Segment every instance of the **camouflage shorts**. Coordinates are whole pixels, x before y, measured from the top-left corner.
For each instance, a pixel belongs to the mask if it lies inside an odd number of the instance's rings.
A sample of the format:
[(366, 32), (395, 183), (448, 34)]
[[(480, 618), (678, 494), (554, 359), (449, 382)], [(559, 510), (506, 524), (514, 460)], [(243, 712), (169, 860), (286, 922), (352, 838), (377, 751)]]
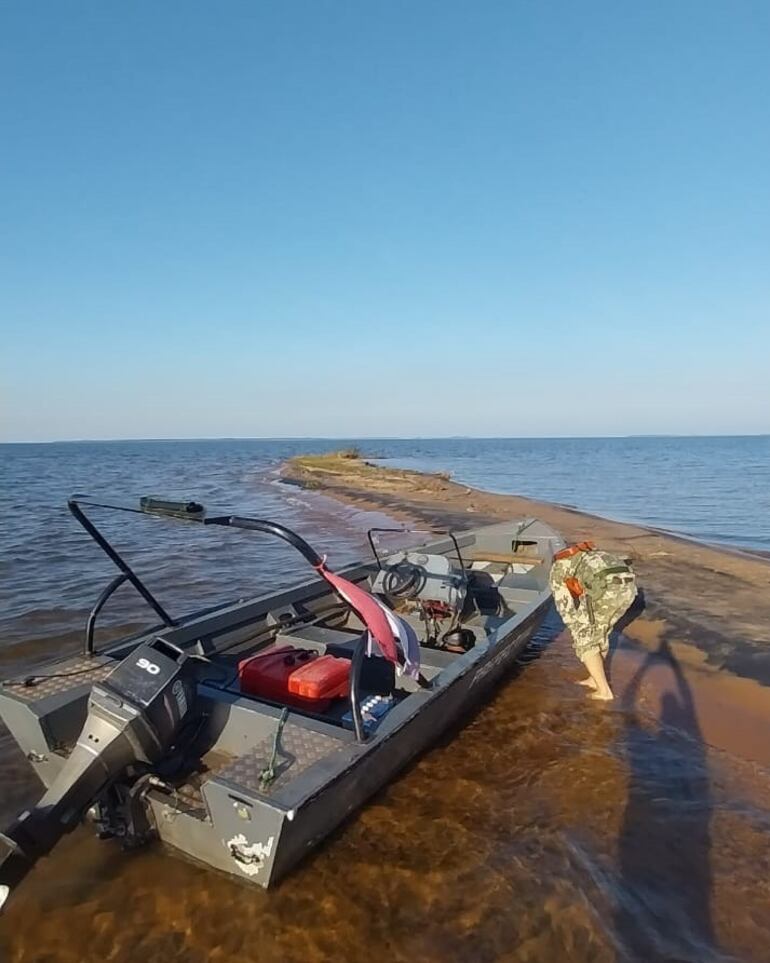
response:
[(555, 562), (551, 582), (555, 606), (572, 636), (574, 651), (582, 662), (587, 654), (598, 651), (604, 656), (609, 650), (609, 637), (616, 623), (627, 610), (636, 596), (636, 584), (633, 576), (620, 576), (610, 578), (604, 592), (592, 598), (582, 596), (577, 607), (572, 596), (566, 587)]

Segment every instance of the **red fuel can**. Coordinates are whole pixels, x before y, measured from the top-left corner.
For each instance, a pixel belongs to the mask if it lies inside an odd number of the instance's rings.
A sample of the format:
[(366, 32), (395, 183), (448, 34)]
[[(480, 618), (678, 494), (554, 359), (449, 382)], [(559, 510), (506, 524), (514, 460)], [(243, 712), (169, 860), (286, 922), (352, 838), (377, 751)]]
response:
[(350, 660), (321, 654), (314, 650), (301, 649), (290, 646), (279, 646), (242, 660), (238, 666), (239, 685), (242, 692), (281, 704), (318, 713), (324, 712), (334, 698), (347, 696), (349, 689)]
[(241, 661), (238, 666), (239, 685), (242, 692), (267, 699), (280, 704), (309, 709), (316, 711), (307, 699), (289, 692), (289, 680), (294, 672), (318, 659), (320, 654), (312, 650), (299, 649), (292, 646), (281, 646), (270, 649)]
[(351, 660), (324, 655), (297, 668), (291, 675), (289, 681), (289, 693), (315, 702), (319, 705), (324, 704), (324, 710), (332, 699), (348, 696)]

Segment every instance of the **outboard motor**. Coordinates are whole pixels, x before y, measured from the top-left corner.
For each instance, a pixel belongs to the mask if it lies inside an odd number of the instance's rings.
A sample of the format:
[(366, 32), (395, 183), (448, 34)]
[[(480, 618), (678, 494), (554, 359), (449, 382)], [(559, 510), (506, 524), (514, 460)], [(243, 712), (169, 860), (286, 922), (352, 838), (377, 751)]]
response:
[(74, 828), (102, 793), (121, 776), (131, 776), (158, 763), (176, 747), (186, 723), (195, 713), (195, 686), (194, 663), (178, 649), (163, 639), (158, 638), (138, 647), (118, 665), (104, 681), (93, 686), (89, 699), (86, 722), (69, 757), (52, 785), (35, 807), (23, 813), (5, 833), (0, 833), (0, 908), (8, 894), (8, 886), (18, 882), (39, 857), (48, 852), (62, 835)]

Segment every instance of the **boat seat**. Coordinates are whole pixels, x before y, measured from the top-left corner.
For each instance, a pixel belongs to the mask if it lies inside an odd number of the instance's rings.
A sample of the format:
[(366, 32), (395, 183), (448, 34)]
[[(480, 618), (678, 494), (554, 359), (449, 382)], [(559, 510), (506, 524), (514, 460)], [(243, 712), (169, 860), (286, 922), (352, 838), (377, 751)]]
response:
[(498, 589), (510, 589), (529, 590), (539, 594), (543, 589), (543, 581), (542, 574), (539, 580), (532, 572), (521, 573), (509, 572), (497, 583)]
[(432, 647), (424, 646), (420, 645), (421, 666), (442, 669), (450, 665), (457, 659), (459, 654)]
[(301, 625), (276, 635), (276, 644), (290, 644), (295, 645), (300, 644), (304, 647), (321, 652), (326, 652), (328, 645), (353, 644), (361, 637), (361, 629), (353, 629), (345, 630), (337, 628), (329, 628), (318, 625)]
[(506, 603), (519, 607), (529, 604), (537, 599), (542, 591), (541, 582), (531, 573), (519, 573), (509, 572), (497, 583), (497, 589)]
[(511, 565), (516, 564), (534, 566), (540, 565), (544, 562), (540, 556), (534, 555), (527, 555), (522, 553), (506, 552), (496, 552), (480, 549), (470, 553), (469, 560), (472, 561), (498, 563), (506, 565)]
[(540, 594), (537, 590), (533, 590), (503, 587), (499, 589), (500, 594), (506, 604), (513, 606), (514, 610), (519, 609), (537, 600)]

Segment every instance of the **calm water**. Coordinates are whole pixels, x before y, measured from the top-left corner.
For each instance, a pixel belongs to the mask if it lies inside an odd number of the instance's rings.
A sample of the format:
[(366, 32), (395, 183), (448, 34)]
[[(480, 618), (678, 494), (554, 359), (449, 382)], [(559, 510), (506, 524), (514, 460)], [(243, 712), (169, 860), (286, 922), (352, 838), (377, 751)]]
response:
[[(519, 668), (490, 702), (378, 796), (275, 891), (257, 892), (150, 847), (127, 855), (82, 827), (61, 842), (25, 883), (0, 921), (0, 959), (5, 963), (173, 963), (306, 963), (390, 961), (394, 963), (552, 963), (765, 961), (770, 940), (767, 906), (770, 865), (770, 773), (703, 746), (682, 674), (672, 673), (673, 692), (662, 726), (652, 721), (634, 684), (614, 678), (624, 695), (613, 708), (589, 703), (577, 685), (573, 654), (551, 620)], [(268, 516), (298, 528), (338, 566), (362, 554), (369, 515), (275, 483), (275, 463), (297, 451), (339, 447), (339, 443), (220, 441), (1, 446), (0, 662), (40, 656), (78, 642), (85, 614), (113, 570), (63, 507), (70, 492), (195, 497), (212, 507)], [(768, 439), (643, 439), (600, 441), (382, 441), (367, 443), (365, 451), (416, 467), (450, 470), (467, 483), (572, 503), (591, 510), (647, 521), (697, 536), (768, 547)], [(308, 572), (299, 557), (274, 540), (132, 516), (103, 514), (104, 527), (173, 613), (265, 590)], [(0, 827), (40, 794), (26, 762), (0, 726)], [(110, 610), (114, 629), (148, 618), (127, 590)], [(688, 737), (676, 731), (686, 715)]]
[(455, 479), (476, 487), (568, 504), (593, 513), (627, 521), (636, 521), (713, 542), (770, 550), (770, 436), (669, 438), (658, 437), (578, 439), (498, 439), (399, 441), (373, 445), (396, 466), (431, 471), (449, 470)]
[[(208, 508), (270, 518), (301, 530), (337, 567), (363, 555), (367, 514), (345, 509), (322, 498), (277, 484), (274, 473), (276, 465), (291, 454), (335, 445), (247, 441), (179, 441), (0, 446), (3, 482), (0, 491), (0, 613), (0, 649), (23, 641), (68, 638), (81, 630), (89, 608), (116, 570), (65, 508), (68, 495), (81, 491), (135, 505), (142, 494), (203, 501)], [(97, 511), (91, 516), (172, 614), (183, 614), (209, 605), (272, 590), (288, 580), (307, 576), (310, 571), (295, 551), (277, 540), (229, 530), (204, 529), (131, 514)], [(129, 586), (122, 588), (104, 611), (104, 624), (146, 621), (149, 613)]]
[[(210, 507), (273, 518), (303, 531), (337, 566), (362, 555), (367, 518), (322, 499), (277, 485), (273, 472), (279, 461), (297, 452), (333, 449), (346, 441), (212, 441), (82, 443), (0, 446), (2, 481), (0, 495), (0, 648), (31, 639), (57, 638), (78, 630), (91, 604), (114, 570), (65, 509), (65, 499), (74, 491), (135, 499), (144, 494), (198, 499)], [(726, 438), (548, 439), (520, 440), (388, 440), (365, 442), (364, 451), (400, 466), (451, 471), (456, 479), (480, 487), (557, 501), (616, 518), (641, 521), (712, 541), (770, 549), (770, 437)], [(100, 513), (104, 527), (173, 614), (271, 589), (307, 570), (298, 556), (282, 543), (230, 531), (204, 531), (135, 516)], [(130, 588), (124, 588), (105, 612), (105, 623), (145, 617)]]

